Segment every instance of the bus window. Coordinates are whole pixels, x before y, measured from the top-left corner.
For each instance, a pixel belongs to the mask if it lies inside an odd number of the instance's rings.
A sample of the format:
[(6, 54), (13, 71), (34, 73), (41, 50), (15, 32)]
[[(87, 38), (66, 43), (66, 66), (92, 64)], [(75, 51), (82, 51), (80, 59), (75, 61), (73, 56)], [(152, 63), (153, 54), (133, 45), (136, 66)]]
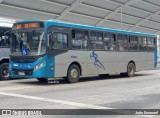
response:
[(9, 47), (10, 43), (10, 38), (7, 36), (3, 36), (5, 37), (0, 37), (0, 47)]
[(148, 40), (148, 51), (150, 52), (154, 52), (155, 43), (155, 39), (153, 38), (147, 38)]
[(88, 43), (89, 39), (89, 35), (88, 31), (85, 31), (84, 33), (84, 37), (82, 47), (82, 49), (89, 49)]
[(91, 32), (91, 44), (90, 45), (91, 49), (96, 50), (104, 50), (103, 43), (103, 33), (97, 32)]
[(6, 29), (7, 30), (3, 29), (1, 30), (0, 31), (0, 47), (9, 47), (10, 43), (10, 33), (3, 34), (8, 30)]
[(130, 41), (129, 50), (132, 51), (138, 51), (139, 49), (138, 37), (136, 36), (130, 36), (129, 41)]
[(72, 33), (72, 49), (88, 49), (88, 41), (89, 37), (88, 39), (89, 35), (88, 31), (77, 30), (73, 30)]
[(55, 33), (51, 33), (49, 37), (50, 39), (50, 46), (49, 47), (53, 49), (67, 49), (68, 47), (68, 34), (67, 33), (53, 32)]
[(83, 35), (83, 31), (73, 30), (72, 33), (72, 49), (82, 49), (82, 43)]
[(110, 33), (105, 33), (104, 38), (104, 44), (105, 50), (110, 51), (115, 51), (116, 49), (116, 44), (115, 35)]
[(139, 40), (139, 50), (142, 51), (147, 51), (147, 38), (145, 37), (140, 37), (138, 38)]
[(118, 41), (117, 39), (118, 43), (118, 47), (119, 51), (128, 51), (128, 47), (129, 47), (128, 43), (129, 37), (127, 35), (123, 35), (119, 34), (118, 37)]

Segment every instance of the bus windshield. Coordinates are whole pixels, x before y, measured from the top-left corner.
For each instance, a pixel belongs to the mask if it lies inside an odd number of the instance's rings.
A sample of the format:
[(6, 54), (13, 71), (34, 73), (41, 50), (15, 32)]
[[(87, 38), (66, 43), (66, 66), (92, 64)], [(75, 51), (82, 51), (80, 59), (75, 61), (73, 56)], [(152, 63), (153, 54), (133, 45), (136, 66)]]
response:
[(24, 48), (28, 51), (28, 55), (41, 55), (45, 53), (46, 51), (46, 47), (45, 32), (41, 30), (37, 31), (39, 30), (27, 30), (23, 31), (17, 30), (19, 31), (14, 31), (13, 33), (12, 42), (11, 51), (13, 55), (21, 55)]

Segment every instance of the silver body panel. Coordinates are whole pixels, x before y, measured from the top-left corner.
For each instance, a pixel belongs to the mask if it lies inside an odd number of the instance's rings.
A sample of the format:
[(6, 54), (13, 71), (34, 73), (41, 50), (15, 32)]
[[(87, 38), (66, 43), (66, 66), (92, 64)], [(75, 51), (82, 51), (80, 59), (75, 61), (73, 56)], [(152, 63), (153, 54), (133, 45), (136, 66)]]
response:
[(1, 48), (0, 46), (0, 61), (4, 59), (9, 59), (10, 49), (8, 48)]
[[(92, 52), (94, 51), (79, 51), (71, 50), (67, 52), (59, 55), (55, 57), (55, 77), (60, 77), (65, 76), (67, 75), (67, 71), (71, 63), (76, 62), (77, 62), (80, 64), (82, 71), (82, 76), (96, 76), (99, 74), (117, 74), (128, 71), (127, 70), (127, 66), (130, 61), (134, 61), (136, 66), (136, 71), (138, 71), (152, 69), (154, 68), (154, 52), (118, 52), (100, 51), (95, 51), (94, 54), (98, 55), (97, 56), (96, 58), (90, 56), (94, 53)], [(98, 63), (97, 60), (100, 62), (98, 67), (96, 64)]]

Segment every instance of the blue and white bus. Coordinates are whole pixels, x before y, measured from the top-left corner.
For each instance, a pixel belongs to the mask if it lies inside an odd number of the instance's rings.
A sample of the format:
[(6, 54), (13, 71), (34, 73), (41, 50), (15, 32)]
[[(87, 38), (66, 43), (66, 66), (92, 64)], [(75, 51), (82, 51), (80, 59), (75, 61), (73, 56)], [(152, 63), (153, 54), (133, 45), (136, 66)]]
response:
[(5, 80), (9, 79), (9, 74), (8, 69), (9, 71), (8, 67), (9, 69), (9, 61), (10, 47), (9, 49), (10, 41), (10, 32), (8, 31), (11, 31), (11, 27), (4, 27), (0, 26), (0, 80)]
[(44, 21), (30, 20), (28, 21), (19, 21), (13, 25), (13, 34), (11, 50), (10, 61), (10, 68), (9, 68), (11, 77), (15, 77), (36, 78), (40, 81), (46, 81), (50, 78), (65, 78), (68, 82), (73, 83), (78, 82), (80, 77), (85, 76), (91, 76), (115, 74), (119, 74), (130, 77), (134, 76), (134, 73), (138, 71), (153, 69), (157, 66), (157, 36), (153, 34), (150, 34), (120, 30), (105, 28), (84, 25), (48, 20)]

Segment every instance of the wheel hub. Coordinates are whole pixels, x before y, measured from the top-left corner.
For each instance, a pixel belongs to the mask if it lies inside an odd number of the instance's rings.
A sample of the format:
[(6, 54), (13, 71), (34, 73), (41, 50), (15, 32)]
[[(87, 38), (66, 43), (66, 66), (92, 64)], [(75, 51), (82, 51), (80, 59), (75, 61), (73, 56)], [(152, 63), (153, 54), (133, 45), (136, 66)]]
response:
[(76, 79), (78, 77), (78, 73), (76, 69), (72, 69), (71, 71), (71, 75), (73, 79)]
[(4, 77), (8, 77), (9, 75), (8, 68), (6, 66), (4, 69), (3, 67), (2, 74)]

